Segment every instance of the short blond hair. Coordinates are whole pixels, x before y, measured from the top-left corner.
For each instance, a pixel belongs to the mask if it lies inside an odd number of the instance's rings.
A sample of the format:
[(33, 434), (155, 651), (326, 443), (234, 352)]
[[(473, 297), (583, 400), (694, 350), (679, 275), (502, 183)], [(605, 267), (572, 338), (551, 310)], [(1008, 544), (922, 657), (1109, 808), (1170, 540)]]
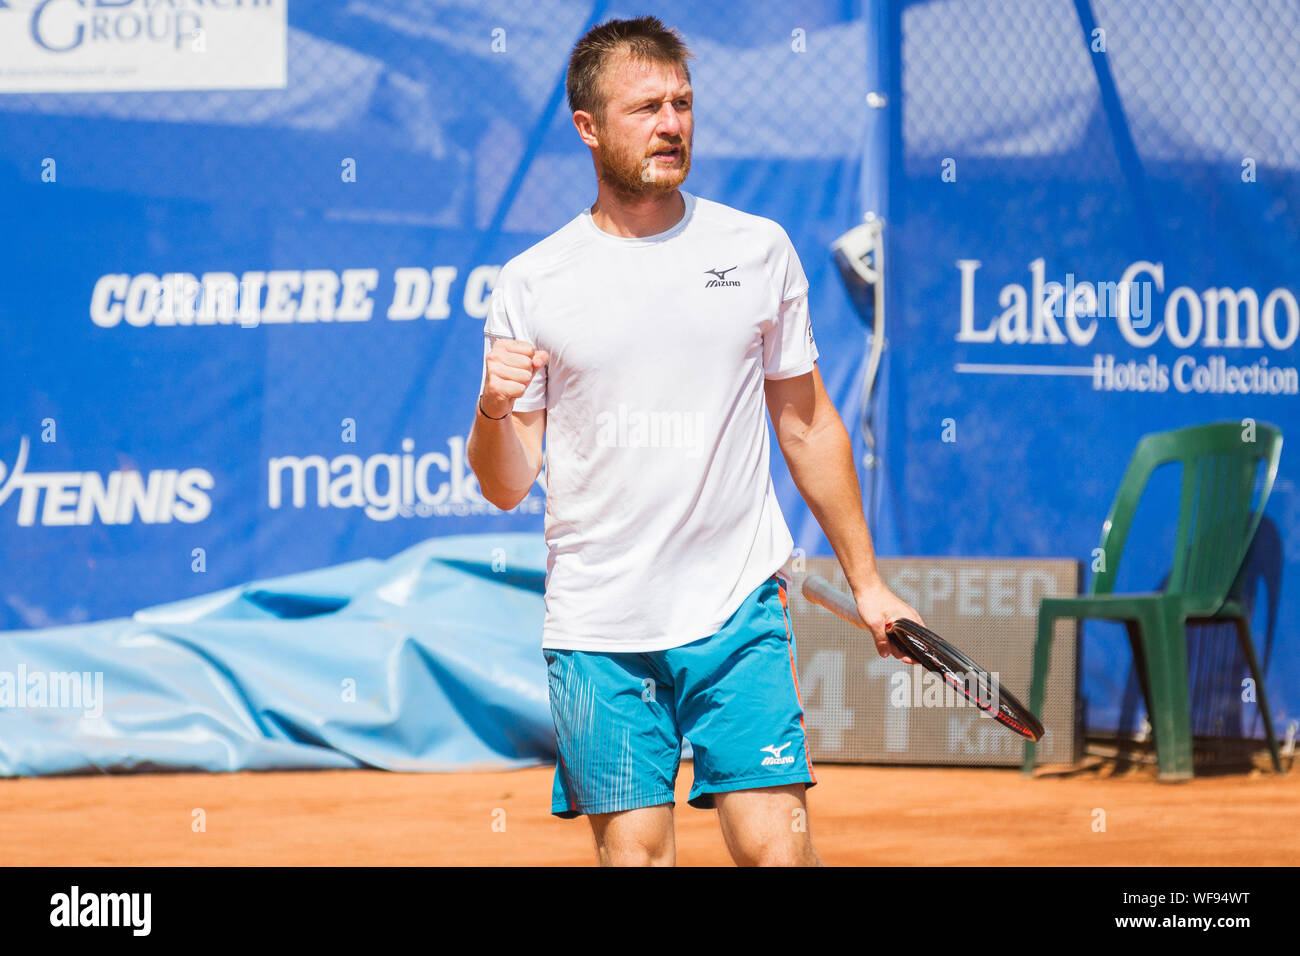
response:
[(621, 54), (639, 62), (677, 66), (681, 68), (690, 83), (690, 73), (686, 61), (695, 56), (689, 50), (679, 32), (666, 26), (657, 17), (645, 16), (628, 20), (612, 20), (594, 27), (577, 42), (571, 54), (566, 79), (566, 93), (571, 112), (586, 111), (601, 121), (608, 104), (602, 82), (607, 65)]

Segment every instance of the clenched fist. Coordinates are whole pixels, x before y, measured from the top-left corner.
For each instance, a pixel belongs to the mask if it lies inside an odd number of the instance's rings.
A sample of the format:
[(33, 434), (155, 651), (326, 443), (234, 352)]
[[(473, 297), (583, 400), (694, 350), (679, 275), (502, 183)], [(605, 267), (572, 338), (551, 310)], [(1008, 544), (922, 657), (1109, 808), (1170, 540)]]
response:
[(496, 339), (486, 358), (486, 374), (483, 392), (480, 402), (483, 413), (493, 418), (502, 418), (512, 410), (515, 403), (523, 394), (537, 370), (546, 364), (550, 356), (545, 350), (536, 350), (530, 343), (508, 339)]

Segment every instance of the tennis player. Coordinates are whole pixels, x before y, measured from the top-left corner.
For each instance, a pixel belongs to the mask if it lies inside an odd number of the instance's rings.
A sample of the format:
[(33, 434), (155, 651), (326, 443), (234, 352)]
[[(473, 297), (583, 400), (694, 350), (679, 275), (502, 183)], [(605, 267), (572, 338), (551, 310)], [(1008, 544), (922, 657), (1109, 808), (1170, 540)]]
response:
[(808, 281), (782, 226), (682, 190), (691, 162), (693, 120), (688, 51), (679, 34), (651, 16), (595, 26), (573, 48), (566, 91), (577, 132), (592, 154), (598, 181), (597, 202), (556, 232), (506, 263), (495, 285), (486, 326), (484, 375), (467, 455), (485, 497), (503, 510), (517, 505), (540, 474), (545, 446), (547, 567), (543, 643), (559, 752), (551, 812), (565, 818), (589, 816), (601, 865), (674, 864), (673, 794), (684, 735), (695, 755), (690, 805), (717, 809), (725, 844), (737, 864), (820, 865), (808, 828), (805, 789), (815, 784), (797, 682), (786, 564), (794, 545), (773, 491), (764, 403), (797, 486), (828, 537), (882, 657), (893, 654), (883, 629), (887, 620), (920, 616), (885, 587), (877, 571), (847, 433), (822, 384), (808, 310)]

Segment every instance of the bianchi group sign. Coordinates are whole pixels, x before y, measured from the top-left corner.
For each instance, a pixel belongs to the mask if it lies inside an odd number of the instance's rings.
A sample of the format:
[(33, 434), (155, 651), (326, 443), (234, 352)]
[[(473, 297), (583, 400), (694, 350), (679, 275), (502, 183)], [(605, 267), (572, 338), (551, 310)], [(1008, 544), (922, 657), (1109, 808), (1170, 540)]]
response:
[(286, 81), (287, 0), (0, 0), (0, 93), (27, 93), (93, 91), (140, 91), (285, 88)]

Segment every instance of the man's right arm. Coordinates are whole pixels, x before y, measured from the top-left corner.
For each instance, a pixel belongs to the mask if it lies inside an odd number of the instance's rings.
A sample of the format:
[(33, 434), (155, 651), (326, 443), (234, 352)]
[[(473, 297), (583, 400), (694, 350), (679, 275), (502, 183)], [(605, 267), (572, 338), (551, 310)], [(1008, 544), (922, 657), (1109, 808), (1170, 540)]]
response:
[(498, 338), (485, 360), (484, 388), (479, 398), (467, 448), (467, 459), (479, 482), (480, 489), (487, 500), (502, 510), (513, 508), (524, 498), (540, 472), (542, 463), (542, 444), (546, 421), (546, 409), (514, 412), (513, 407), (539, 369), (548, 361), (549, 355), (525, 342)]

